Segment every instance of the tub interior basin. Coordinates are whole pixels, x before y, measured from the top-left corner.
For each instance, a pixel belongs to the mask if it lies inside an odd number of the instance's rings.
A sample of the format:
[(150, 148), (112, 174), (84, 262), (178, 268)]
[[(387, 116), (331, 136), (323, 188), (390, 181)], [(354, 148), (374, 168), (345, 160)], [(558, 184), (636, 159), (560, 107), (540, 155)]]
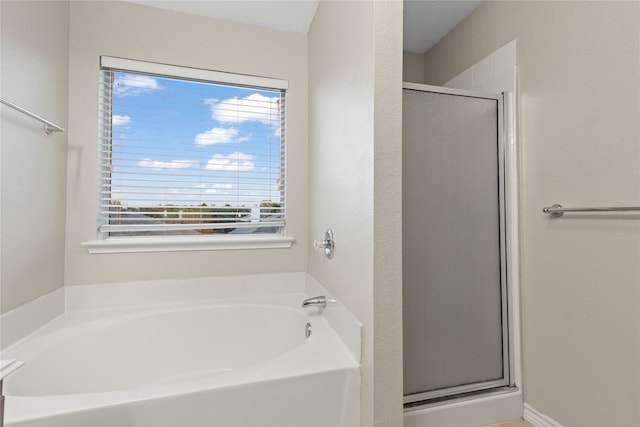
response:
[(59, 395), (104, 392), (136, 388), (186, 380), (204, 375), (213, 375), (267, 361), (296, 347), (305, 340), (304, 327), (307, 317), (302, 311), (284, 306), (268, 305), (233, 305), (185, 309), (152, 313), (119, 316), (76, 324), (10, 348), (3, 356), (26, 361), (25, 365), (5, 381), (5, 394), (17, 396)]

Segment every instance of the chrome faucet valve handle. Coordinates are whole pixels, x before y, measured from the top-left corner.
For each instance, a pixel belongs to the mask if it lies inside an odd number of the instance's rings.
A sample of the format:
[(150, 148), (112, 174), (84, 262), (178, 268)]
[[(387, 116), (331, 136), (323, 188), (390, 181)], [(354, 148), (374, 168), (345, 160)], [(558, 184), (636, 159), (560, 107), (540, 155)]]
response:
[(315, 250), (323, 249), (329, 246), (329, 242), (328, 241), (319, 239), (315, 239), (313, 243), (313, 246)]
[(324, 253), (327, 258), (330, 259), (333, 257), (334, 247), (335, 246), (334, 241), (333, 233), (332, 229), (327, 229), (324, 235), (324, 240), (318, 239), (314, 240), (313, 247), (317, 250), (324, 250)]

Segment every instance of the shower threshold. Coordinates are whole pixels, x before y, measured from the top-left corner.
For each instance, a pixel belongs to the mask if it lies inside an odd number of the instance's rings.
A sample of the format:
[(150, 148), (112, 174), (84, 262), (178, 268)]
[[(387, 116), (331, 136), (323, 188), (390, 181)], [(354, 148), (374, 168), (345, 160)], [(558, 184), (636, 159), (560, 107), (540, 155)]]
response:
[(484, 397), (495, 396), (503, 394), (515, 392), (519, 390), (517, 386), (500, 386), (486, 389), (460, 393), (426, 399), (413, 402), (408, 402), (404, 404), (404, 411), (406, 412), (421, 409), (468, 400), (476, 399), (480, 397)]

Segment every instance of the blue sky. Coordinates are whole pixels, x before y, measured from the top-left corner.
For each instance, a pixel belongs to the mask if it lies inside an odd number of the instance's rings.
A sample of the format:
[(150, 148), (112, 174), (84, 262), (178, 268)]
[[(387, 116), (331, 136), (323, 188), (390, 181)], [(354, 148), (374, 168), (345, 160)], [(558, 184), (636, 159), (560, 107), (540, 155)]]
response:
[(192, 206), (204, 203), (210, 205), (254, 206), (264, 200), (280, 202), (280, 131), (279, 92), (234, 87), (115, 72), (113, 76), (112, 123), (112, 197), (129, 206), (173, 205)]

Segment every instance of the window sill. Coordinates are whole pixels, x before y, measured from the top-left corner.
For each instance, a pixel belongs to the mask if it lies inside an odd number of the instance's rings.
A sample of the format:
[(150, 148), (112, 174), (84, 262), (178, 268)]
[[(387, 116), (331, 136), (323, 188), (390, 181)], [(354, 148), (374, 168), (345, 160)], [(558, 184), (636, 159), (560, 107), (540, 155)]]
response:
[(129, 237), (83, 242), (82, 244), (90, 254), (136, 253), (151, 252), (175, 252), (182, 251), (227, 250), (266, 249), (290, 248), (294, 242), (294, 237), (276, 236), (253, 236), (235, 236), (231, 237), (225, 236), (188, 238), (182, 237), (155, 237), (133, 238)]

